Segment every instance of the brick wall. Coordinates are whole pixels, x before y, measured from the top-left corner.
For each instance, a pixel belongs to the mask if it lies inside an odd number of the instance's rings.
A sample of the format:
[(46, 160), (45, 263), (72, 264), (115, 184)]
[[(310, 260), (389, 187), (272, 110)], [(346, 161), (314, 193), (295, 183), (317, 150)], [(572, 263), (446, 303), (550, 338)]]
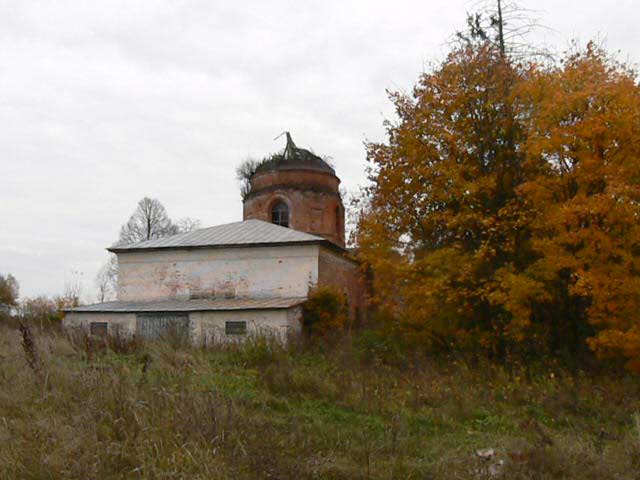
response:
[(289, 206), (290, 228), (324, 237), (344, 248), (344, 208), (339, 193), (339, 179), (333, 175), (322, 172), (299, 170), (289, 170), (260, 173), (252, 181), (252, 191), (246, 198), (243, 205), (243, 219), (257, 219), (271, 222), (271, 210), (274, 204), (279, 201), (285, 202)]
[(365, 313), (365, 295), (364, 278), (361, 272), (359, 264), (348, 258), (346, 253), (342, 254), (331, 251), (325, 248), (321, 248), (319, 254), (318, 279), (318, 286), (332, 286), (346, 293), (348, 299), (351, 319), (358, 322), (363, 321)]

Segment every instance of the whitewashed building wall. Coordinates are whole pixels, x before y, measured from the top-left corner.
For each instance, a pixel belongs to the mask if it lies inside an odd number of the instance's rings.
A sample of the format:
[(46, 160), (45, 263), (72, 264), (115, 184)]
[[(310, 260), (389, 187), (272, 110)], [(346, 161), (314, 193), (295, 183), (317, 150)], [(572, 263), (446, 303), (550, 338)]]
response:
[[(243, 341), (252, 336), (258, 335), (271, 336), (285, 342), (290, 334), (299, 333), (301, 329), (299, 306), (286, 309), (217, 311), (191, 312), (187, 313), (189, 320), (189, 335), (195, 344), (229, 341)], [(136, 334), (137, 318), (136, 313), (111, 313), (69, 312), (64, 319), (64, 327), (81, 328), (88, 332), (92, 323), (98, 322), (108, 324), (108, 333), (112, 335), (117, 334), (128, 336)], [(227, 335), (225, 328), (228, 321), (235, 322), (246, 322), (246, 333), (239, 335)]]
[[(274, 336), (280, 340), (285, 341), (289, 334), (300, 333), (301, 325), (299, 320), (300, 312), (299, 307), (290, 309), (267, 310), (223, 311), (193, 312), (189, 315), (193, 326), (194, 340), (206, 343), (233, 340), (243, 340), (253, 335)], [(225, 326), (227, 321), (246, 321), (247, 331), (245, 335), (235, 337), (225, 333)]]
[(168, 298), (221, 297), (307, 297), (310, 286), (317, 284), (319, 247), (315, 245), (280, 246), (212, 249), (168, 250), (118, 253), (118, 301), (138, 301)]
[(135, 335), (137, 322), (135, 313), (96, 313), (74, 312), (67, 312), (63, 320), (63, 326), (73, 328), (82, 328), (88, 330), (92, 322), (104, 322), (108, 324), (109, 332), (112, 334), (119, 333), (123, 335)]

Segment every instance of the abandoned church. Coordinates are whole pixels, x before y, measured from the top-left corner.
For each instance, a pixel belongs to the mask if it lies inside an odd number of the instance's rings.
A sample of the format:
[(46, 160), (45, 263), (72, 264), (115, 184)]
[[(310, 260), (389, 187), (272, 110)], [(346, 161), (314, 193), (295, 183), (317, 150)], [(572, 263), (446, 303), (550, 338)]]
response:
[(288, 133), (285, 151), (257, 164), (249, 177), (243, 193), (243, 221), (199, 229), (186, 233), (124, 245), (113, 246), (107, 249), (117, 256), (118, 268), (117, 300), (68, 310), (63, 324), (69, 327), (82, 327), (94, 334), (134, 334), (146, 339), (159, 337), (171, 328), (187, 333), (193, 341), (215, 341), (266, 333), (282, 337), (300, 331), (302, 306), (313, 288), (333, 286), (346, 295), (352, 319), (362, 312), (364, 297), (358, 265), (345, 250), (344, 208), (339, 191), (340, 180), (331, 166), (310, 151), (297, 147)]

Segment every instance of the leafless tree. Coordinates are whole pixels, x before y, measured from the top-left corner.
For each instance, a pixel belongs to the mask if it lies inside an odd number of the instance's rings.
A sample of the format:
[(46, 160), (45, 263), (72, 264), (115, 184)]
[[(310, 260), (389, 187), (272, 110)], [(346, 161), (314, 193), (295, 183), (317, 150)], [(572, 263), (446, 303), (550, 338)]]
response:
[(68, 306), (73, 307), (80, 305), (80, 298), (82, 294), (82, 280), (83, 272), (72, 270), (69, 277), (66, 279), (65, 284), (64, 293), (61, 298), (65, 300), (68, 304)]
[(200, 228), (201, 225), (200, 220), (189, 217), (185, 217), (178, 220), (175, 224), (175, 229), (178, 231), (175, 233), (186, 233)]
[(128, 244), (146, 240), (159, 238), (177, 233), (177, 229), (173, 224), (170, 219), (165, 208), (159, 200), (146, 197), (139, 201), (136, 209), (127, 222), (120, 230), (119, 243), (124, 244)]
[(199, 220), (187, 217), (181, 219), (175, 224), (169, 217), (165, 208), (159, 200), (145, 197), (138, 202), (136, 209), (127, 222), (121, 228), (119, 236), (118, 244), (129, 244), (141, 241), (156, 239), (180, 233), (184, 233), (199, 228), (200, 224)]
[(539, 11), (522, 7), (517, 0), (477, 0), (471, 3), (477, 13), (467, 15), (467, 31), (456, 33), (457, 38), (471, 44), (476, 41), (488, 42), (498, 49), (502, 57), (508, 57), (515, 60), (525, 60), (534, 57), (547, 60), (552, 59), (553, 55), (547, 47), (531, 44), (527, 37), (536, 29), (549, 29), (539, 22)]
[(117, 290), (117, 277), (118, 273), (117, 256), (112, 253), (107, 261), (98, 272), (95, 279), (95, 284), (98, 290), (100, 304), (113, 298)]

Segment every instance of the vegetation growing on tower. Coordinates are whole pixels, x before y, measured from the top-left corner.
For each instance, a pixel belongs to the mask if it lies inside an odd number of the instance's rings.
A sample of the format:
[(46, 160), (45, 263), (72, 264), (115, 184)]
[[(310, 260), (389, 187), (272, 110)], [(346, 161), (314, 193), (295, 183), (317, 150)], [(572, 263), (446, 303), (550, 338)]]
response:
[(252, 189), (251, 180), (255, 174), (281, 168), (292, 168), (296, 167), (302, 169), (309, 168), (317, 170), (322, 170), (335, 173), (329, 157), (321, 157), (309, 150), (298, 147), (295, 145), (289, 132), (283, 132), (286, 136), (286, 144), (283, 151), (269, 155), (260, 160), (256, 160), (250, 158), (242, 162), (236, 169), (236, 175), (241, 185), (240, 188), (241, 195), (243, 200), (247, 198)]

